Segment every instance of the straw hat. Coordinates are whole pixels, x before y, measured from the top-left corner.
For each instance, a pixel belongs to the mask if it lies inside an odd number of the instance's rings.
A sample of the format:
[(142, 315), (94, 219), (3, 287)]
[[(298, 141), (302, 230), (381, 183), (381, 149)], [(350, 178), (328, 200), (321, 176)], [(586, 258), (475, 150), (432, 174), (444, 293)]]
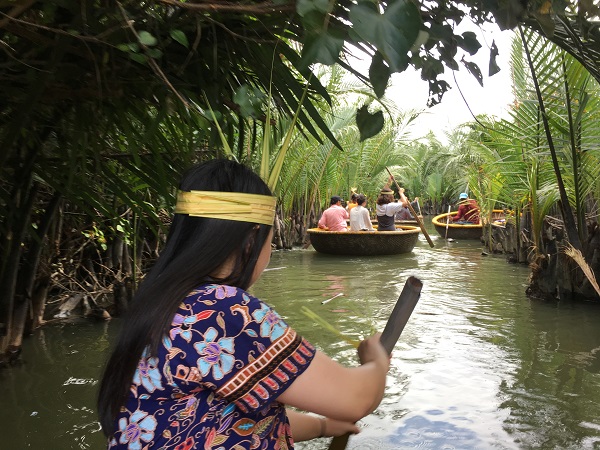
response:
[(393, 195), (394, 193), (387, 184), (380, 192), (381, 195)]

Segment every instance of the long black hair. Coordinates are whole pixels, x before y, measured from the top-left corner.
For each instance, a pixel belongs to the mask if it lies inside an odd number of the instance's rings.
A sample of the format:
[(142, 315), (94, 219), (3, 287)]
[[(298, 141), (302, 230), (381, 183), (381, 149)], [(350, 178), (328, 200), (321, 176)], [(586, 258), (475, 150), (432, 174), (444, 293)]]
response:
[[(155, 265), (141, 284), (126, 315), (116, 346), (105, 368), (98, 395), (98, 408), (100, 421), (104, 434), (110, 437), (114, 432), (115, 421), (121, 407), (125, 404), (136, 368), (145, 349), (149, 350), (149, 356), (155, 354), (163, 337), (168, 331), (177, 308), (188, 293), (204, 283), (217, 282), (247, 289), (251, 284), (255, 266), (272, 226), (247, 222), (194, 217), (175, 213), (166, 244)], [(229, 160), (212, 160), (194, 167), (185, 174), (179, 187), (183, 191), (195, 190), (232, 192), (271, 195), (269, 188), (259, 176), (243, 165)], [(221, 279), (215, 279), (214, 275), (233, 254), (234, 262), (231, 274)]]

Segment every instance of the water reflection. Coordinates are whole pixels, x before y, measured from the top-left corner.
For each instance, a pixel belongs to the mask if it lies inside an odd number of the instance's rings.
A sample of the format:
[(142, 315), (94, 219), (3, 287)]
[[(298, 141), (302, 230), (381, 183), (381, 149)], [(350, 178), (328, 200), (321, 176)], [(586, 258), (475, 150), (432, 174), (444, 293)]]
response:
[(600, 376), (600, 361), (599, 357), (600, 337), (597, 324), (600, 313), (600, 305), (539, 303), (531, 303), (531, 313), (527, 321), (531, 328), (526, 340), (523, 334), (515, 336), (514, 358), (526, 361), (517, 371), (514, 382), (502, 384), (501, 391), (507, 396), (501, 407), (509, 409), (510, 414), (505, 427), (521, 445), (531, 448), (551, 443), (557, 448), (571, 449), (596, 448), (600, 447)]
[[(432, 250), (422, 238), (412, 254), (380, 257), (338, 258), (305, 250), (275, 252), (267, 271), (251, 291), (272, 305), (302, 334), (331, 356), (347, 365), (357, 365), (356, 350), (337, 336), (317, 326), (300, 312), (305, 305), (350, 337), (358, 339), (382, 328), (408, 276), (415, 275), (424, 282), (421, 298), (394, 351), (385, 398), (376, 412), (360, 422), (364, 432), (350, 439), (348, 449), (562, 449), (600, 449), (600, 306), (530, 302), (524, 294), (528, 268), (506, 264), (503, 257), (482, 255), (478, 242), (445, 242), (438, 238)], [(103, 448), (104, 440), (97, 425), (94, 403), (96, 385), (110, 341), (115, 336), (119, 321), (97, 324), (84, 323), (46, 328), (25, 342), (23, 366), (0, 372), (0, 428), (3, 438), (0, 448), (73, 449)], [(327, 449), (328, 439), (297, 445), (300, 450)]]
[(98, 448), (103, 441), (100, 436), (95, 407), (95, 391), (102, 359), (108, 347), (109, 323), (83, 323), (44, 328), (25, 341), (24, 362), (19, 366), (0, 372), (0, 432), (3, 437), (0, 448), (20, 450), (25, 448), (46, 449), (79, 449)]

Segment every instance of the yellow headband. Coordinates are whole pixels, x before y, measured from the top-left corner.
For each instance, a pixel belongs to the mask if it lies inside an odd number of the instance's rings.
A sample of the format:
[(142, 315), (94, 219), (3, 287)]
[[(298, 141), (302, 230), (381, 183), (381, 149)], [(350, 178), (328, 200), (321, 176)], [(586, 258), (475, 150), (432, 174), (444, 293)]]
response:
[(276, 197), (263, 195), (234, 192), (206, 191), (178, 191), (175, 213), (186, 214), (190, 216), (239, 221), (272, 225), (275, 214)]

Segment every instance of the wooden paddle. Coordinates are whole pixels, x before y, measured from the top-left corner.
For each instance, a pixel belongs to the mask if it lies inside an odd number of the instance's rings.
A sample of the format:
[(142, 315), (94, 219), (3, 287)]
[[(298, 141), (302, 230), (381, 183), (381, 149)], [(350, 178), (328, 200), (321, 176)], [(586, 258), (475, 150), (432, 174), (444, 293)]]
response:
[[(422, 232), (426, 238), (429, 244), (433, 249), (434, 245), (434, 244), (429, 235), (425, 229), (424, 225), (416, 212), (410, 203), (410, 201), (408, 201), (408, 207), (412, 214), (416, 220)], [(389, 169), (386, 166), (386, 169), (389, 174), (391, 178), (394, 182), (400, 194), (400, 188), (398, 184)]]
[[(380, 338), (380, 341), (390, 355), (412, 313), (419, 299), (422, 286), (422, 282), (415, 277), (411, 276), (406, 281), (403, 289), (390, 315)], [(347, 434), (333, 438), (328, 450), (345, 450), (350, 434)]]
[(445, 234), (445, 238), (447, 241), (447, 236), (449, 225), (450, 215), (451, 209), (451, 205), (448, 206), (447, 220)]

